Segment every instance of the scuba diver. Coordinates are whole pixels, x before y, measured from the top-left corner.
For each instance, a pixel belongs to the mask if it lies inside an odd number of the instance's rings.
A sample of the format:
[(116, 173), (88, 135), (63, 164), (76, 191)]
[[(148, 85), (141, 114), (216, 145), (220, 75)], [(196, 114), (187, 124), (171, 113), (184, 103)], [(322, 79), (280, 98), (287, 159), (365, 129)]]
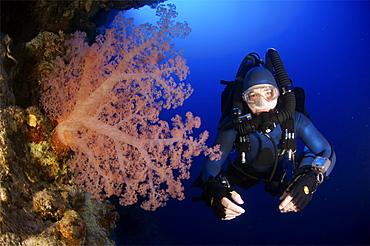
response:
[[(222, 81), (220, 82), (227, 85), (223, 93), (221, 102), (222, 114), (219, 124), (217, 136), (214, 145), (220, 145), (222, 155), (220, 160), (213, 161), (207, 158), (201, 174), (192, 185), (204, 189), (201, 198), (195, 198), (194, 201), (204, 200), (207, 206), (212, 208), (219, 220), (230, 220), (246, 212), (241, 206), (244, 202), (240, 194), (231, 187), (238, 186), (245, 190), (261, 182), (265, 183), (265, 190), (273, 196), (280, 195), (281, 202), (278, 208), (281, 213), (302, 211), (312, 198), (313, 194), (329, 175), (334, 167), (336, 158), (333, 147), (313, 125), (304, 106), (304, 92), (302, 88), (292, 86), (292, 82), (288, 77), (280, 57), (275, 49), (268, 49), (266, 53), (266, 63), (262, 61), (257, 53), (250, 53), (243, 60), (240, 66), (235, 80), (230, 82)], [(304, 144), (301, 155), (297, 156), (297, 136)], [(229, 154), (235, 154), (235, 161), (230, 161)], [(222, 168), (225, 161), (227, 161), (226, 169)]]

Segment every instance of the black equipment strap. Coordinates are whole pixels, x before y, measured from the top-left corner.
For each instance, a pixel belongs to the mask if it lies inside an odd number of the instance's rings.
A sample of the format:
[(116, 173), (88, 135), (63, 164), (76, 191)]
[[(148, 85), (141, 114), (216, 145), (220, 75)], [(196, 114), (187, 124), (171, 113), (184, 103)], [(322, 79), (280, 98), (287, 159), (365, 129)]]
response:
[(294, 120), (291, 118), (283, 122), (281, 126), (284, 136), (282, 139), (282, 145), (283, 149), (287, 150), (291, 150), (294, 152), (297, 148), (297, 140), (295, 139), (294, 126)]
[(233, 89), (233, 109), (236, 108), (243, 109), (243, 103), (241, 94), (243, 91), (243, 82), (244, 82), (242, 78), (240, 77), (239, 77), (235, 79)]

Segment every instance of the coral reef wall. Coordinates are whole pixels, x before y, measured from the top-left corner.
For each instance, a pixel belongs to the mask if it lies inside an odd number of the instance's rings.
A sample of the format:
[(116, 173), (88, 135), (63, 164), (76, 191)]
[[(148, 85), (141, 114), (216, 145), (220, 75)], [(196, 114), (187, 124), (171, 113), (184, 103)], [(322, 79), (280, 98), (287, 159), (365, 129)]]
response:
[(23, 0), (15, 1), (1, 1), (1, 31), (11, 36), (15, 45), (17, 44), (29, 41), (43, 31), (47, 31), (55, 33), (62, 31), (65, 33), (73, 33), (77, 30), (87, 32), (89, 39), (93, 41), (96, 27), (103, 25), (110, 9), (125, 10), (133, 8), (139, 8), (146, 5), (154, 6), (165, 0), (121, 0), (117, 1), (105, 0), (73, 0), (61, 1), (39, 0), (35, 1)]
[(123, 9), (161, 2), (161, 1), (40, 1), (1, 1), (0, 92), (0, 245), (114, 245), (113, 241), (108, 238), (120, 216), (109, 202), (98, 203), (71, 181), (71, 176), (65, 163), (68, 156), (68, 149), (53, 149), (51, 132), (55, 125), (38, 108), (40, 85), (39, 81), (51, 71), (50, 61), (65, 52), (64, 41), (66, 36), (77, 30), (82, 30), (87, 33), (89, 40), (94, 40), (96, 26), (103, 21), (108, 10), (112, 8)]

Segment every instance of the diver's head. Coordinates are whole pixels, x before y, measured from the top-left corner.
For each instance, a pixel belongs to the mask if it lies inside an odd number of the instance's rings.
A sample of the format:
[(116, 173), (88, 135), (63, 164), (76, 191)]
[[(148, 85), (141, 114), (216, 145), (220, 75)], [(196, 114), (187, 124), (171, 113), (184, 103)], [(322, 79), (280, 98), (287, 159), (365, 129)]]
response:
[(271, 72), (267, 69), (263, 67), (255, 67), (248, 71), (245, 77), (244, 82), (244, 91), (242, 97), (249, 107), (254, 114), (258, 115), (263, 112), (268, 112), (276, 107), (279, 95), (279, 91), (274, 77)]

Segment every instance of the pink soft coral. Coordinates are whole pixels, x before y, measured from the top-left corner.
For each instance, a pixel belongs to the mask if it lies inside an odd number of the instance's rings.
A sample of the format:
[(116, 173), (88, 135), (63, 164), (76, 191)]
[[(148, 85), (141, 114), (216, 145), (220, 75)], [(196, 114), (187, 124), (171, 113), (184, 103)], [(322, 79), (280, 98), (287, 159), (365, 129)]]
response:
[(115, 27), (106, 31), (105, 35), (98, 36), (95, 43), (90, 46), (84, 41), (86, 33), (76, 32), (73, 38), (65, 42), (69, 49), (64, 59), (57, 58), (57, 68), (43, 81), (45, 90), (41, 100), (41, 104), (50, 118), (58, 122), (55, 132), (60, 141), (68, 146), (74, 151), (74, 155), (69, 162), (70, 170), (77, 174), (76, 181), (80, 184), (95, 198), (101, 198), (118, 195), (122, 205), (129, 205), (138, 202), (138, 195), (147, 199), (140, 206), (149, 211), (165, 205), (170, 196), (182, 200), (184, 196), (181, 180), (189, 178), (189, 168), (193, 157), (202, 153), (215, 155), (215, 150), (207, 148), (204, 141), (209, 137), (207, 132), (202, 133), (198, 139), (190, 136), (192, 129), (200, 127), (200, 119), (187, 112), (185, 124), (177, 114), (172, 120), (172, 127), (165, 121), (159, 119), (159, 114), (162, 109), (176, 108), (193, 93), (191, 87), (182, 83), (176, 83), (173, 75), (177, 75), (180, 81), (184, 80), (189, 72), (185, 60), (181, 55), (170, 43), (171, 38), (188, 36), (190, 29), (186, 24), (176, 23), (171, 19), (176, 16), (175, 7), (170, 4), (168, 9), (162, 5), (156, 10), (159, 17), (158, 27), (147, 24), (135, 26), (132, 19), (125, 19), (121, 14), (116, 20)]

